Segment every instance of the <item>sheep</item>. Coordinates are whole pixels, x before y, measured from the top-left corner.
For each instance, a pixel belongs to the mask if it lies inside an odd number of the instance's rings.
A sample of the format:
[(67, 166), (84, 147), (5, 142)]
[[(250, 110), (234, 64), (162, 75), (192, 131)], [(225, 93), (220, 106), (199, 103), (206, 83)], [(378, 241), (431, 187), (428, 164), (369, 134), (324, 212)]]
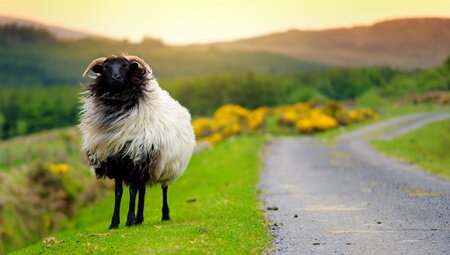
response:
[[(191, 123), (191, 117), (189, 111), (181, 105), (160, 87), (153, 75), (152, 70), (142, 59), (136, 56), (125, 56), (121, 57), (99, 58), (92, 61), (83, 73), (83, 78), (90, 71), (96, 73), (96, 78), (92, 83), (86, 86), (81, 99), (82, 105), (79, 128), (82, 136), (82, 149), (87, 157), (91, 171), (98, 178), (109, 178), (115, 180), (115, 198), (114, 211), (109, 229), (117, 229), (120, 223), (119, 212), (124, 183), (129, 186), (130, 201), (126, 226), (139, 225), (144, 221), (143, 213), (146, 185), (161, 184), (163, 198), (162, 221), (170, 220), (167, 198), (168, 186), (178, 179), (183, 173), (192, 155), (195, 145), (195, 137)], [(137, 212), (135, 217), (135, 202), (137, 193), (139, 193)]]

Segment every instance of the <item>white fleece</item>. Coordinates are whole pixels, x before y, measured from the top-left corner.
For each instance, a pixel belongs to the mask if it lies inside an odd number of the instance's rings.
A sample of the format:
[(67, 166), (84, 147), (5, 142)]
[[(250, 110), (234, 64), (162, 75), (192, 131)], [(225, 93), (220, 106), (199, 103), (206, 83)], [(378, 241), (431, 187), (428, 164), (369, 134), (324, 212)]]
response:
[(146, 96), (140, 99), (137, 106), (131, 109), (129, 114), (115, 120), (106, 127), (99, 127), (99, 121), (103, 118), (101, 112), (97, 110), (97, 104), (93, 98), (85, 95), (82, 99), (83, 105), (81, 113), (81, 121), (79, 125), (83, 140), (82, 148), (89, 156), (91, 163), (91, 172), (109, 157), (116, 154), (126, 147), (125, 155), (129, 157), (136, 163), (152, 153), (152, 147), (160, 152), (160, 161), (153, 174), (156, 178), (152, 183), (160, 183), (165, 186), (171, 184), (182, 175), (189, 161), (195, 146), (195, 137), (191, 123), (191, 116), (187, 109), (182, 106), (164, 90), (160, 88), (158, 82), (149, 75), (149, 80), (145, 92)]

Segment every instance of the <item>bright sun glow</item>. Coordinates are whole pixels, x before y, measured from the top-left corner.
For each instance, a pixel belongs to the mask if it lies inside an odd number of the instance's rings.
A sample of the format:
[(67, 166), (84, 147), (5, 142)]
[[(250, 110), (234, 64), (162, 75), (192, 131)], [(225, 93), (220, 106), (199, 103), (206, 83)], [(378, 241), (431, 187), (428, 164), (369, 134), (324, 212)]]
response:
[(21, 17), (35, 20), (48, 24), (60, 26), (116, 38), (127, 38), (134, 41), (139, 40), (146, 36), (162, 39), (169, 44), (203, 43), (222, 40), (230, 40), (278, 31), (282, 31), (294, 28), (301, 29), (320, 29), (334, 27), (370, 24), (382, 20), (403, 17), (423, 17), (427, 16), (450, 17), (450, 0), (344, 0), (340, 1), (332, 0), (261, 0), (257, 1), (227, 0), (198, 0), (184, 1), (166, 0), (162, 1), (148, 0), (133, 0), (129, 1), (117, 0), (67, 0), (63, 1), (45, 0), (19, 0), (11, 1), (1, 0), (0, 5), (0, 15)]

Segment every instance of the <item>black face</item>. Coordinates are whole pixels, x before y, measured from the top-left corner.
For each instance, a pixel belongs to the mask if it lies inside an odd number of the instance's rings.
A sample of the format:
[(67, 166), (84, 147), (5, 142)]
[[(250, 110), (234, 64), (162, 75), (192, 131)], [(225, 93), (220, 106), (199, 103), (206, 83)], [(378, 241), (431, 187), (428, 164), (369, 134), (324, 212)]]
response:
[(127, 113), (132, 108), (137, 105), (140, 99), (146, 96), (147, 89), (146, 89), (149, 79), (147, 69), (141, 66), (136, 62), (131, 62), (123, 57), (119, 57), (115, 58), (108, 58), (101, 64), (97, 64), (90, 69), (98, 75), (94, 81), (85, 88), (90, 92), (90, 94), (98, 104), (99, 110), (103, 111), (107, 117), (105, 118), (104, 123), (108, 123), (119, 115)]
[(110, 89), (118, 89), (122, 88), (129, 83), (129, 81), (134, 72), (138, 69), (138, 63), (130, 63), (126, 58), (122, 57), (118, 57), (116, 58), (109, 58), (104, 61), (102, 65), (98, 64), (94, 66), (91, 70), (96, 73), (101, 75), (102, 79), (105, 83)]

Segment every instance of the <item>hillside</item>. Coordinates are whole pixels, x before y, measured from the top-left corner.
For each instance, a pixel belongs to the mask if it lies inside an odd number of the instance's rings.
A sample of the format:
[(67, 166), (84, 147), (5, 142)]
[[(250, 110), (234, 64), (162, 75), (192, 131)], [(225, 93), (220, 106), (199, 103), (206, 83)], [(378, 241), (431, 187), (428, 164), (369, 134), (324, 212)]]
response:
[(291, 30), (286, 32), (273, 34), (227, 43), (212, 44), (213, 46), (225, 49), (257, 51), (266, 51), (283, 55), (330, 65), (354, 67), (371, 66), (387, 66), (405, 69), (426, 68), (431, 67), (443, 62), (450, 54), (450, 19), (440, 18), (415, 18), (411, 19), (403, 19), (380, 22), (370, 26), (361, 26), (349, 28), (341, 28), (318, 31), (311, 31)]
[(113, 54), (120, 55), (124, 52), (131, 54), (138, 54), (149, 62), (158, 78), (172, 78), (228, 72), (262, 72), (274, 74), (283, 74), (326, 69), (329, 65), (354, 67), (383, 66), (405, 69), (428, 68), (442, 63), (450, 54), (450, 19), (427, 18), (386, 21), (369, 26), (333, 29), (320, 31), (303, 31), (295, 30), (232, 42), (201, 45), (169, 46), (160, 41), (148, 38), (139, 43), (114, 40), (67, 29), (44, 25), (31, 21), (0, 17), (0, 86), (52, 85), (59, 84), (77, 84), (81, 82), (80, 74), (89, 61), (95, 57)]
[(125, 52), (129, 54), (135, 54), (145, 59), (151, 66), (157, 78), (171, 78), (187, 76), (202, 75), (220, 72), (246, 72), (289, 73), (325, 69), (324, 65), (310, 63), (293, 58), (268, 52), (234, 50), (206, 49), (190, 46), (165, 46), (161, 41), (148, 38), (137, 44), (109, 39), (93, 38), (78, 40), (60, 40), (47, 30), (39, 28), (14, 25), (0, 25), (0, 87), (13, 86), (47, 85), (66, 84), (78, 84), (82, 82), (81, 75), (85, 68), (91, 60), (99, 56), (120, 55)]
[(99, 38), (100, 36), (95, 35), (84, 32), (51, 25), (44, 24), (36, 21), (21, 18), (5, 16), (0, 16), (0, 25), (14, 24), (25, 27), (30, 27), (47, 30), (58, 39), (71, 40), (77, 40), (89, 38)]

